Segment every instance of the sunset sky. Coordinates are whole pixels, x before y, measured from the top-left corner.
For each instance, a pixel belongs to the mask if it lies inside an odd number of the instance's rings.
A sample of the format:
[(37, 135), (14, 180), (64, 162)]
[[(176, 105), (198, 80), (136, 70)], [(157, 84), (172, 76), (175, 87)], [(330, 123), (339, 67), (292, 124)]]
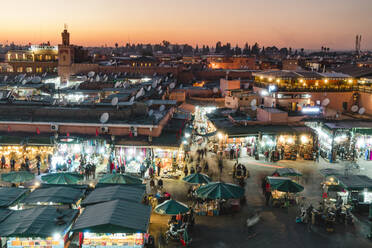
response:
[(206, 44), (214, 46), (216, 41), (231, 42), (233, 46), (237, 44), (242, 45), (246, 42), (251, 44), (257, 41), (261, 46), (275, 45), (279, 47), (285, 46), (295, 48), (318, 49), (322, 46), (326, 46), (332, 49), (354, 49), (355, 34), (362, 34), (362, 49), (372, 49), (372, 0), (220, 0), (156, 0), (40, 0), (1, 1), (0, 30), (0, 43), (12, 42), (25, 44), (50, 41), (54, 44), (60, 43), (60, 36), (64, 23), (68, 23), (72, 43), (79, 45), (113, 45), (116, 41), (121, 45), (129, 41), (133, 43), (157, 43), (168, 39), (171, 43)]

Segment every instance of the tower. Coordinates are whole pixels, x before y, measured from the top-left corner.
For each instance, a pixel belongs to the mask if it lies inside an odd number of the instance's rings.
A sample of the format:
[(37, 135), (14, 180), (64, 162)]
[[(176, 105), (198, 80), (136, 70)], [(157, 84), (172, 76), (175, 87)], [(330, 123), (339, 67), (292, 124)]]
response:
[(70, 34), (67, 30), (67, 26), (65, 23), (64, 27), (64, 31), (61, 33), (62, 39), (62, 45), (67, 46), (71, 45), (70, 44)]
[(362, 36), (360, 35), (356, 35), (355, 47), (355, 51), (357, 55), (359, 55), (361, 51), (361, 40)]
[(65, 24), (64, 30), (61, 34), (62, 38), (62, 42), (63, 43), (58, 46), (58, 73), (61, 78), (61, 82), (66, 82), (71, 74), (72, 74), (71, 69), (71, 67), (74, 61), (75, 56), (74, 51), (74, 46), (70, 44), (70, 34), (67, 30), (67, 25)]

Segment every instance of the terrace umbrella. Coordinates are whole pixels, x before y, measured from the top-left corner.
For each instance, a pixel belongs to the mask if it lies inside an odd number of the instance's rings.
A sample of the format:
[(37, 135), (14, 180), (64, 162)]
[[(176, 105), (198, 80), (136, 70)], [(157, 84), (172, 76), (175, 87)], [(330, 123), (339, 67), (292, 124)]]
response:
[(183, 180), (189, 183), (196, 184), (207, 184), (212, 181), (211, 180), (210, 177), (204, 174), (198, 173), (194, 173), (196, 174), (191, 174), (183, 178)]
[(175, 215), (180, 214), (187, 213), (189, 209), (188, 206), (180, 202), (171, 199), (162, 203), (157, 206), (156, 207), (154, 211), (157, 213), (161, 214), (170, 215)]
[(100, 179), (99, 182), (99, 183), (106, 184), (142, 184), (142, 180), (139, 178), (131, 175), (125, 174), (119, 174), (113, 173), (115, 174), (107, 174)]
[(241, 187), (237, 185), (228, 183), (218, 182), (212, 182), (208, 184), (203, 186), (202, 186), (198, 189), (196, 191), (197, 196), (201, 198), (210, 199), (239, 199), (243, 197), (244, 195), (244, 189)]
[(44, 175), (40, 178), (45, 182), (51, 184), (76, 184), (80, 181), (84, 179), (83, 175), (76, 173), (67, 172), (64, 172), (60, 173), (55, 173)]
[(27, 171), (17, 171), (19, 172), (14, 172), (6, 173), (1, 175), (1, 180), (6, 182), (13, 183), (22, 183), (33, 180), (35, 177), (35, 175)]
[(267, 180), (270, 185), (271, 189), (272, 189), (283, 192), (292, 193), (296, 193), (300, 192), (304, 190), (304, 187), (294, 182), (289, 178), (281, 177), (267, 177)]

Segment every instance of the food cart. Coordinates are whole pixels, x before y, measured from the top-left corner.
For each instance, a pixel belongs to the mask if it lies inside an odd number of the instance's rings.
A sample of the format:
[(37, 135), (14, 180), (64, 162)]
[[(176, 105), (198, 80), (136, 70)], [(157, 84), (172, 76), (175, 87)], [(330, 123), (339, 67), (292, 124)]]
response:
[(29, 248), (33, 247), (44, 248), (64, 248), (71, 236), (70, 227), (80, 211), (71, 209), (57, 209), (51, 206), (40, 206), (24, 210), (13, 211), (9, 211), (7, 217), (0, 222), (0, 235), (2, 239), (6, 238), (8, 248)]
[[(80, 244), (82, 248), (102, 247), (143, 248), (146, 241), (147, 234), (151, 212), (151, 207), (138, 203), (121, 200), (115, 200), (87, 206), (72, 227), (73, 232), (79, 233), (80, 239)], [(96, 217), (100, 215), (100, 219)]]

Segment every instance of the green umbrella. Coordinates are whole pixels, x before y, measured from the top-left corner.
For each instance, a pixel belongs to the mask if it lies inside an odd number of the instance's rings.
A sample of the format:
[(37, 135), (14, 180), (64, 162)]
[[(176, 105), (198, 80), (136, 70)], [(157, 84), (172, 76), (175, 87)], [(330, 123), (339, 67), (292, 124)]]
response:
[(304, 187), (294, 182), (289, 178), (281, 177), (267, 177), (267, 180), (270, 185), (271, 189), (277, 190), (283, 192), (291, 193), (295, 193), (300, 192), (304, 190)]
[(237, 185), (228, 183), (218, 182), (212, 182), (210, 183), (205, 185), (196, 190), (196, 193), (198, 197), (208, 199), (239, 199), (243, 197), (244, 195), (244, 189), (241, 187)]
[(100, 179), (99, 182), (99, 183), (114, 184), (142, 184), (142, 180), (139, 178), (131, 175), (125, 174), (119, 174), (113, 173), (115, 174), (107, 174)]
[(51, 184), (76, 184), (80, 181), (84, 179), (85, 178), (81, 175), (77, 173), (65, 172), (61, 172), (63, 173), (55, 173), (44, 175), (40, 178), (45, 182)]
[(13, 172), (2, 174), (1, 177), (2, 181), (13, 183), (22, 183), (33, 180), (35, 177), (35, 175), (27, 171), (19, 171), (17, 172)]
[(187, 205), (184, 204), (179, 202), (172, 199), (170, 199), (157, 206), (156, 207), (154, 211), (157, 213), (162, 214), (171, 215), (175, 215), (185, 213), (187, 213), (189, 209)]
[(183, 180), (189, 183), (198, 184), (206, 184), (210, 182), (211, 180), (207, 175), (199, 173), (194, 173), (196, 174), (191, 174), (183, 178)]

